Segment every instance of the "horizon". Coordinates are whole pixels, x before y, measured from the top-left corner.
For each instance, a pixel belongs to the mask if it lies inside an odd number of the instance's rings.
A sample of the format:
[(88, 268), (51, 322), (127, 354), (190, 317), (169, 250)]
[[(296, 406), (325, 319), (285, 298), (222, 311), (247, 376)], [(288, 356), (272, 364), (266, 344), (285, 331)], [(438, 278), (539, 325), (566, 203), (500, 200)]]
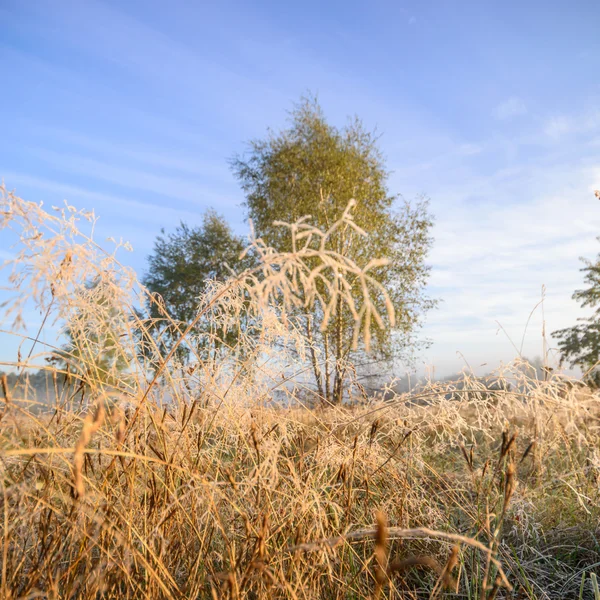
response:
[[(420, 357), (421, 369), (432, 368), (440, 378), (455, 373), (468, 363), (478, 375), (512, 359), (519, 352), (532, 359), (543, 354), (542, 335), (570, 325), (586, 314), (570, 296), (583, 285), (579, 256), (592, 259), (599, 253), (600, 207), (593, 191), (600, 187), (600, 86), (588, 73), (600, 72), (600, 42), (596, 30), (600, 7), (592, 2), (551, 12), (539, 2), (485, 7), (471, 1), (457, 8), (443, 2), (427, 7), (414, 3), (357, 3), (342, 10), (310, 3), (297, 8), (264, 2), (250, 8), (236, 3), (200, 7), (177, 3), (165, 11), (158, 2), (52, 2), (42, 0), (25, 4), (8, 0), (0, 9), (6, 32), (0, 44), (0, 64), (10, 85), (0, 101), (5, 118), (0, 177), (21, 197), (50, 206), (67, 201), (78, 208), (94, 209), (99, 216), (98, 241), (110, 236), (130, 241), (135, 252), (123, 256), (141, 277), (154, 241), (162, 227), (171, 232), (181, 219), (194, 227), (210, 206), (225, 216), (239, 234), (247, 231), (241, 191), (227, 163), (250, 140), (285, 126), (286, 113), (304, 93), (316, 93), (328, 120), (340, 127), (349, 115), (358, 115), (369, 129), (377, 129), (390, 174), (389, 191), (409, 199), (426, 194), (435, 220), (428, 295), (443, 302), (427, 315), (422, 337), (434, 342)], [(18, 341), (0, 332), (0, 361), (15, 361)], [(0, 239), (0, 259), (10, 257), (10, 235)], [(36, 332), (42, 318), (28, 313), (28, 332)], [(544, 312), (538, 305), (545, 285)]]

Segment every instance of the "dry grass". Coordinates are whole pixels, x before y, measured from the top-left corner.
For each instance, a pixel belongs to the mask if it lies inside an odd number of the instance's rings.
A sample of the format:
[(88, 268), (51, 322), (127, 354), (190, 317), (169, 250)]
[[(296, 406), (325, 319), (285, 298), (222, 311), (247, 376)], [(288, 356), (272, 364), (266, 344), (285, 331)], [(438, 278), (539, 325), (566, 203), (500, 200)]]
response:
[[(475, 377), (459, 383), (430, 384), (414, 394), (335, 407), (310, 408), (273, 401), (276, 389), (298, 399), (302, 378), (306, 341), (295, 329), (292, 315), (308, 299), (333, 312), (340, 296), (356, 304), (357, 330), (362, 333), (383, 316), (370, 314), (368, 272), (327, 251), (326, 238), (303, 225), (289, 231), (309, 242), (284, 256), (256, 244), (263, 256), (262, 269), (210, 288), (198, 311), (232, 327), (247, 323), (235, 348), (226, 349), (216, 362), (192, 358), (195, 346), (183, 324), (172, 323), (193, 353), (189, 365), (159, 354), (151, 334), (151, 323), (131, 311), (148, 297), (133, 275), (80, 231), (77, 212), (66, 207), (54, 217), (2, 189), (0, 227), (13, 227), (21, 236), (23, 252), (16, 259), (13, 283), (23, 285), (11, 306), (15, 333), (27, 300), (44, 309), (48, 323), (57, 318), (68, 325), (75, 341), (64, 366), (46, 366), (58, 390), (53, 406), (41, 406), (29, 391), (25, 374), (15, 388), (1, 383), (0, 457), (2, 484), (0, 519), (3, 598), (45, 598), (594, 598), (592, 575), (600, 564), (598, 536), (600, 458), (598, 436), (600, 405), (598, 396), (557, 376), (546, 382), (528, 377), (518, 362), (497, 375), (512, 389), (486, 390)], [(49, 349), (37, 345), (15, 368), (42, 366)], [(362, 302), (345, 297), (343, 281), (354, 276), (364, 281)], [(83, 280), (99, 276), (110, 301), (83, 292)], [(325, 296), (310, 295), (315, 261), (321, 261)], [(98, 360), (109, 351), (128, 363), (124, 372), (118, 360)], [(120, 339), (118, 347), (106, 349), (112, 339)]]

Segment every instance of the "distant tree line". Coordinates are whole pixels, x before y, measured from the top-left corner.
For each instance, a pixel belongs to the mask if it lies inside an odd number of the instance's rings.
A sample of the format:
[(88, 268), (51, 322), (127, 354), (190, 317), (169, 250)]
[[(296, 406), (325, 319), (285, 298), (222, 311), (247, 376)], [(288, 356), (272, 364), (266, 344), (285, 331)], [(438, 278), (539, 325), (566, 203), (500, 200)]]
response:
[[(33, 401), (38, 403), (37, 410), (41, 410), (46, 406), (53, 405), (56, 399), (61, 397), (67, 387), (72, 391), (76, 391), (72, 381), (68, 381), (67, 378), (58, 373), (51, 370), (41, 369), (37, 370), (27, 370), (22, 373), (13, 371), (9, 372), (0, 371), (0, 399), (7, 393), (12, 401), (18, 401), (25, 398), (29, 402)], [(36, 412), (36, 405), (27, 406), (31, 411)], [(3, 388), (6, 382), (6, 389)]]

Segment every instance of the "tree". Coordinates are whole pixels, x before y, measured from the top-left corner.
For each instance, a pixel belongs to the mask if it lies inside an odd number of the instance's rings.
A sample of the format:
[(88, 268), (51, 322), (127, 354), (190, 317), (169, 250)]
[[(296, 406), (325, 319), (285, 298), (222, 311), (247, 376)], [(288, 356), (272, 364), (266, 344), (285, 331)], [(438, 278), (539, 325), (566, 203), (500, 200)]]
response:
[[(431, 243), (430, 230), (432, 223), (425, 199), (412, 204), (390, 194), (387, 188), (388, 174), (374, 134), (365, 130), (360, 120), (355, 119), (342, 129), (330, 126), (316, 100), (305, 99), (291, 112), (290, 127), (278, 133), (270, 132), (265, 139), (252, 141), (247, 155), (233, 158), (232, 167), (246, 195), (246, 207), (257, 235), (278, 251), (292, 251), (289, 239), (275, 221), (294, 222), (309, 214), (312, 224), (326, 230), (339, 219), (351, 200), (355, 200), (354, 222), (368, 234), (365, 238), (349, 227), (337, 229), (333, 237), (335, 251), (351, 258), (360, 266), (375, 258), (388, 259), (389, 265), (376, 268), (372, 273), (390, 294), (396, 316), (397, 327), (393, 332), (389, 326), (376, 331), (373, 347), (379, 358), (388, 359), (408, 349), (424, 312), (435, 304), (423, 294), (429, 271), (425, 259)], [(320, 331), (324, 316), (316, 310), (301, 317), (311, 351), (312, 370), (318, 393), (329, 401), (342, 402), (344, 380), (349, 374), (351, 359), (356, 359), (356, 352), (352, 350), (353, 317), (349, 309), (341, 306), (325, 331)]]
[(594, 263), (586, 259), (581, 259), (585, 266), (579, 270), (585, 274), (584, 281), (590, 286), (586, 289), (576, 290), (571, 297), (583, 307), (596, 308), (592, 315), (586, 318), (579, 318), (577, 325), (554, 332), (552, 336), (559, 340), (558, 345), (561, 355), (561, 364), (568, 362), (571, 368), (580, 367), (584, 373), (586, 382), (594, 387), (600, 387), (600, 371), (597, 367), (600, 360), (600, 253)]
[(129, 379), (125, 373), (129, 367), (131, 358), (128, 348), (123, 345), (123, 340), (129, 331), (128, 316), (119, 305), (115, 303), (114, 282), (107, 276), (100, 275), (87, 283), (73, 294), (74, 310), (68, 321), (64, 332), (68, 342), (48, 358), (48, 362), (77, 375), (84, 386), (105, 391), (113, 391), (129, 384)]
[[(243, 270), (252, 259), (240, 257), (245, 245), (242, 239), (234, 234), (225, 219), (211, 209), (204, 214), (201, 226), (191, 227), (182, 222), (173, 233), (166, 235), (164, 229), (155, 241), (153, 254), (149, 256), (149, 270), (142, 282), (150, 291), (160, 297), (159, 302), (149, 300), (148, 308), (155, 325), (156, 336), (161, 350), (167, 351), (179, 336), (181, 327), (185, 328), (196, 316), (200, 302), (209, 280), (223, 281), (230, 277), (233, 270)], [(214, 359), (221, 343), (231, 343), (233, 332), (215, 332), (209, 320), (198, 323), (193, 338), (197, 342), (194, 348), (181, 347), (180, 359), (187, 360), (191, 350), (205, 358), (210, 357)]]

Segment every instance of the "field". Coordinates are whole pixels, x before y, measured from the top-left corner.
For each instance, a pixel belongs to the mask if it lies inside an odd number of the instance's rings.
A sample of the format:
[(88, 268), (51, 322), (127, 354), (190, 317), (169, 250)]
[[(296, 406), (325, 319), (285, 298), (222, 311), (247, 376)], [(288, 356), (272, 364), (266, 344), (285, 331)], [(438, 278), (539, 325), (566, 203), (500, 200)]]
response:
[[(368, 289), (367, 273), (321, 249), (284, 256), (263, 251), (264, 270), (228, 285), (216, 285), (200, 303), (199, 314), (221, 325), (243, 319), (264, 333), (257, 339), (239, 335), (244, 348), (219, 361), (199, 357), (183, 362), (177, 355), (191, 333), (174, 323), (176, 347), (166, 356), (153, 347), (149, 324), (130, 309), (143, 293), (133, 275), (78, 229), (86, 216), (66, 206), (53, 216), (3, 190), (4, 226), (19, 232), (24, 249), (15, 262), (13, 282), (22, 286), (10, 309), (16, 328), (26, 301), (68, 324), (71, 346), (51, 364), (42, 362), (51, 350), (39, 343), (13, 367), (44, 368), (54, 393), (51, 405), (35, 401), (24, 374), (15, 386), (4, 381), (1, 392), (0, 453), (3, 486), (0, 511), (2, 596), (8, 598), (530, 598), (600, 598), (595, 575), (599, 568), (600, 468), (599, 438), (600, 396), (556, 373), (541, 381), (520, 360), (496, 373), (494, 390), (469, 374), (459, 382), (425, 384), (410, 394), (370, 397), (351, 385), (345, 405), (301, 404), (302, 379), (294, 379), (294, 367), (302, 370), (302, 335), (271, 303), (279, 296), (288, 315), (294, 311), (298, 287), (308, 291), (307, 264), (319, 259), (345, 277), (362, 277)], [(368, 336), (369, 322), (356, 319), (360, 333)], [(101, 286), (83, 287), (82, 281), (100, 277)], [(332, 302), (346, 301), (341, 290), (335, 291)], [(274, 401), (276, 393), (284, 393), (289, 402)]]

